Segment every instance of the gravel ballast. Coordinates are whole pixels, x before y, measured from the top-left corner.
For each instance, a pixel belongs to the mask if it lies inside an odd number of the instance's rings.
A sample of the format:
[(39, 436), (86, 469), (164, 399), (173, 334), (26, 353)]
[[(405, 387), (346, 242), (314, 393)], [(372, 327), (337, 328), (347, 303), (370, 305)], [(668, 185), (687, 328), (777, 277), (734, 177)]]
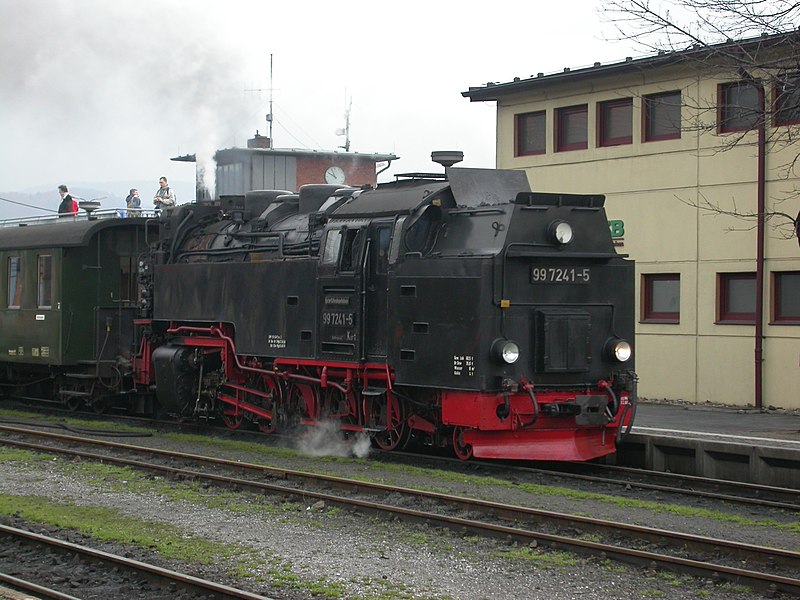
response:
[[(237, 494), (234, 501), (228, 491), (202, 486), (202, 501), (179, 500), (157, 487), (175, 485), (158, 478), (149, 488), (82, 476), (80, 470), (65, 468), (66, 460), (0, 460), (0, 493), (15, 496), (37, 496), (59, 503), (109, 508), (146, 523), (168, 523), (187, 534), (240, 549), (238, 556), (219, 556), (209, 564), (191, 566), (121, 542), (104, 542), (101, 549), (121, 554), (132, 552), (138, 558), (276, 598), (293, 599), (320, 597), (363, 598), (499, 599), (504, 598), (701, 598), (720, 599), (764, 597), (740, 587), (690, 578), (538, 548), (523, 547), (400, 522), (388, 522), (316, 503), (283, 497)], [(631, 512), (613, 504), (542, 495), (535, 498), (507, 486), (459, 484), (457, 478), (436, 481), (427, 476), (426, 488), (482, 497), (491, 496), (493, 500), (631, 521), (664, 528), (675, 527), (681, 518), (645, 510)], [(291, 462), (313, 471), (314, 465), (346, 476), (381, 470), (376, 461), (336, 461), (332, 464), (311, 456), (268, 460), (263, 456), (228, 450), (218, 454), (248, 462)], [(683, 525), (711, 537), (742, 537), (751, 543), (760, 536), (775, 541), (776, 532), (766, 527), (742, 527), (709, 519)], [(170, 447), (197, 454), (210, 454), (208, 443), (181, 442), (156, 436), (135, 443)], [(394, 484), (400, 476), (395, 468), (384, 475)], [(794, 535), (787, 534), (786, 546), (800, 545)], [(407, 485), (419, 484), (417, 474), (408, 476)], [(47, 527), (50, 534), (59, 537), (58, 527)], [(12, 519), (17, 527), (21, 519)]]

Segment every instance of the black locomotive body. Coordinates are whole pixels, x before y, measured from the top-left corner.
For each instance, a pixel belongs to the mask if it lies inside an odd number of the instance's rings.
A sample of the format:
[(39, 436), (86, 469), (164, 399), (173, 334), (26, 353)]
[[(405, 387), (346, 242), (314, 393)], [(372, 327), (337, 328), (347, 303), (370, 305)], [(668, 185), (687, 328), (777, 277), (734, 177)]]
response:
[(459, 456), (553, 460), (586, 460), (613, 453), (624, 429), (632, 422), (635, 394), (632, 349), (634, 333), (634, 264), (614, 252), (601, 197), (531, 193), (524, 172), (450, 168), (445, 176), (413, 175), (371, 190), (322, 185), (303, 186), (298, 194), (270, 190), (178, 207), (161, 215), (159, 240), (142, 264), (141, 345), (133, 362), (137, 386), (156, 389), (160, 408), (181, 417), (220, 416), (232, 428), (250, 420), (266, 432), (335, 419), (344, 431), (367, 432), (385, 450), (403, 446), (410, 438), (436, 446), (451, 445)]

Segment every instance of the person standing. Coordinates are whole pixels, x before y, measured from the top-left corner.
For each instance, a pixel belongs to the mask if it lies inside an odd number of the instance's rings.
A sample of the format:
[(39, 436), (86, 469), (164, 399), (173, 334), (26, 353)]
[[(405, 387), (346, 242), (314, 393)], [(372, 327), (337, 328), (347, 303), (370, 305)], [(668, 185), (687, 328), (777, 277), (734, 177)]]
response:
[(153, 203), (158, 210), (175, 206), (175, 197), (173, 192), (167, 183), (167, 178), (162, 176), (159, 180), (159, 184), (160, 186), (153, 199)]
[(78, 211), (78, 204), (68, 192), (67, 186), (62, 184), (58, 186), (58, 192), (62, 199), (58, 209), (59, 217), (63, 217), (74, 216)]
[(131, 188), (129, 194), (126, 198), (126, 204), (128, 211), (128, 216), (136, 216), (140, 213), (141, 205), (141, 200), (139, 196), (138, 190), (135, 188)]

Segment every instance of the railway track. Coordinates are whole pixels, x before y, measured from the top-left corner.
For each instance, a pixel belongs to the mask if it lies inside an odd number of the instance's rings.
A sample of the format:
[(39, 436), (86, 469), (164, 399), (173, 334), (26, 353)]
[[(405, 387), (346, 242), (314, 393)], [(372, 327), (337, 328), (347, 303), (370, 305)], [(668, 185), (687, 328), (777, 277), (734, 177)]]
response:
[[(666, 472), (591, 463), (547, 463), (535, 466), (522, 465), (517, 462), (482, 461), (475, 459), (466, 463), (459, 459), (447, 456), (396, 451), (392, 452), (379, 452), (381, 460), (396, 463), (429, 466), (433, 468), (465, 469), (472, 473), (478, 472), (507, 477), (511, 474), (528, 477), (554, 477), (577, 482), (588, 482), (612, 487), (623, 487), (688, 497), (800, 512), (800, 490)], [(210, 431), (207, 424), (181, 423), (118, 415), (114, 417), (135, 426), (154, 427), (176, 431), (201, 433)], [(262, 443), (266, 437), (273, 437), (254, 431), (230, 430), (220, 426), (224, 435)], [(94, 413), (77, 413), (82, 417), (93, 419), (103, 417)], [(66, 416), (76, 416), (75, 412), (60, 410), (59, 414)], [(48, 406), (42, 414), (51, 415), (53, 408)]]
[[(166, 595), (175, 596), (180, 590), (184, 599), (203, 598), (210, 600), (271, 600), (266, 597), (128, 558), (14, 527), (0, 525), (0, 541), (4, 547), (13, 547), (17, 561), (24, 561), (26, 573), (38, 572), (37, 582), (13, 576), (0, 574), (0, 582), (18, 589), (37, 594), (38, 597), (62, 600), (79, 600), (71, 593), (83, 593), (100, 586), (108, 593), (110, 581), (114, 588), (114, 594), (123, 597), (126, 593), (140, 597), (162, 598)], [(73, 574), (72, 579), (53, 577), (54, 554), (68, 557), (70, 570)], [(76, 563), (85, 563), (87, 572), (91, 571), (91, 577), (81, 582), (76, 582), (74, 574), (80, 570)], [(143, 595), (143, 582), (147, 582), (150, 592), (148, 596)]]
[[(298, 497), (305, 503), (319, 501), (373, 514), (451, 529), (459, 533), (494, 537), (530, 545), (539, 545), (715, 579), (747, 585), (756, 589), (800, 595), (800, 553), (670, 531), (536, 509), (349, 479), (191, 454), (146, 448), (116, 442), (0, 426), (0, 443), (42, 452), (56, 453), (158, 472), (163, 474), (267, 493)], [(103, 449), (105, 454), (64, 447), (58, 444), (87, 445)], [(13, 435), (43, 438), (48, 443), (42, 443), (9, 438)], [(157, 457), (158, 462), (144, 462), (143, 457)], [(108, 452), (132, 455), (136, 458), (122, 457)], [(425, 511), (410, 507), (426, 506), (431, 508)], [(346, 494), (330, 493), (331, 488)], [(197, 470), (201, 464), (208, 470)], [(656, 544), (660, 552), (651, 550)]]
[[(800, 512), (800, 490), (672, 473), (589, 463), (551, 463), (536, 467), (504, 462), (474, 461), (473, 471), (507, 477), (509, 473), (521, 476), (538, 476), (555, 477), (566, 480), (645, 490), (712, 500)], [(453, 465), (457, 468), (464, 463), (458, 459), (411, 453), (384, 453), (384, 460), (413, 464), (427, 464), (441, 468), (443, 463)]]

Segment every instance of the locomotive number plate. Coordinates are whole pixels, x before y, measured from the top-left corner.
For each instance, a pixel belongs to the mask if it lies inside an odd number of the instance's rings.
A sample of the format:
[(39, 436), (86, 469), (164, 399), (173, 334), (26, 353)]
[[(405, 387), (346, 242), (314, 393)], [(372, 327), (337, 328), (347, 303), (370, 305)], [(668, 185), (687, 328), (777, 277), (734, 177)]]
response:
[(549, 284), (589, 284), (591, 276), (591, 271), (589, 267), (531, 267), (531, 283), (536, 284), (546, 283)]
[(327, 311), (323, 311), (322, 316), (322, 325), (326, 326), (341, 327), (353, 327), (355, 322), (354, 314), (351, 312)]

